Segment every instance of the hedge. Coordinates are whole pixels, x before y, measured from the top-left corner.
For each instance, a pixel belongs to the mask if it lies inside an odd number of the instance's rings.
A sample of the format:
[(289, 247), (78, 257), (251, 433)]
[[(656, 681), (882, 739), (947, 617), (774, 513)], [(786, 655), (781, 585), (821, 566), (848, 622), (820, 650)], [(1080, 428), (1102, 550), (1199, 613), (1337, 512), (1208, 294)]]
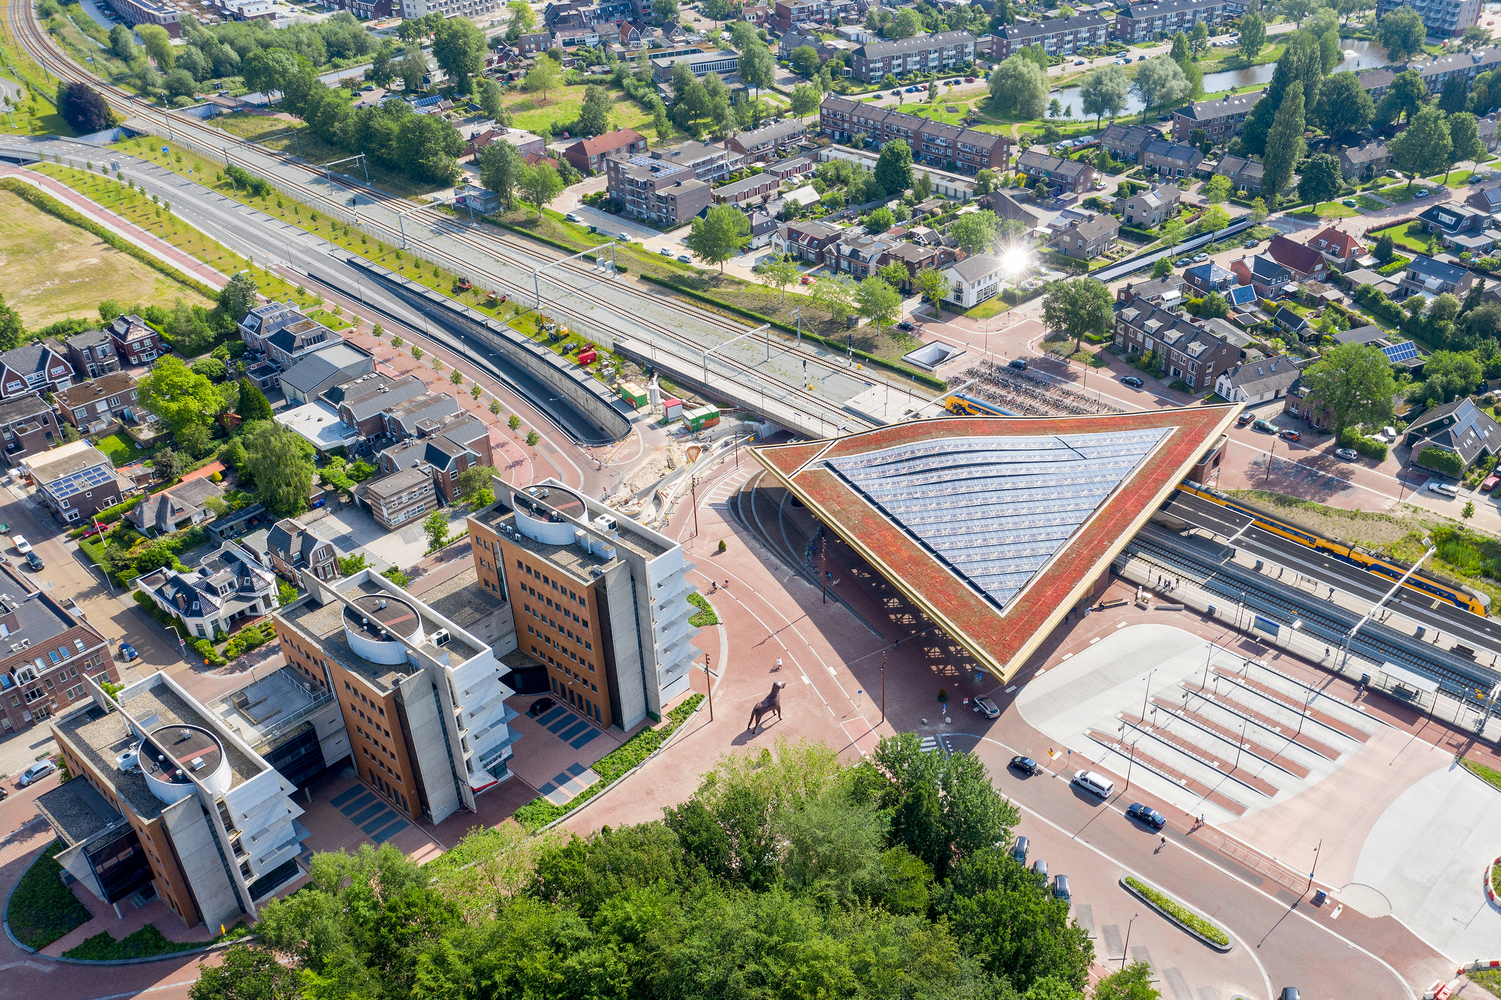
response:
[(126, 240), (42, 191), (14, 177), (0, 178), (0, 189), (7, 190), (27, 201), (35, 207), (69, 224), (88, 231), (113, 248), (126, 254), (210, 300), (218, 300), (218, 291), (183, 272), (140, 247)]
[(1376, 273), (1383, 276), (1392, 276), (1404, 270), (1411, 262), (1411, 258), (1397, 255), (1388, 263), (1378, 268)]
[(1160, 238), (1160, 234), (1133, 226), (1123, 225), (1120, 228), (1120, 235), (1139, 243), (1155, 242)]
[(1456, 479), (1462, 478), (1465, 466), (1463, 460), (1455, 453), (1438, 447), (1430, 446), (1422, 451), (1414, 460), (1417, 464), (1442, 473)]
[(1361, 434), (1352, 428), (1346, 428), (1339, 436), (1338, 442), (1340, 446), (1354, 449), (1359, 453), (1383, 462), (1388, 456), (1389, 450), (1387, 444)]
[(1126, 876), (1123, 880), (1133, 891), (1148, 900), (1171, 919), (1197, 934), (1223, 947), (1228, 947), (1232, 941), (1219, 927), (1195, 913), (1173, 898), (1147, 885), (1134, 877)]
[(1390, 326), (1400, 326), (1405, 318), (1405, 313), (1380, 290), (1371, 285), (1357, 285), (1353, 293), (1357, 303)]
[[(639, 278), (644, 281), (662, 286), (758, 323), (768, 324), (786, 333), (797, 333), (797, 327), (732, 304), (691, 288), (685, 287), (678, 282), (642, 273)], [(948, 387), (945, 381), (903, 365), (883, 359), (859, 348), (853, 350), (853, 354), (868, 363), (907, 377), (936, 390), (941, 391)], [(809, 339), (840, 351), (846, 351), (846, 344), (835, 339), (822, 336), (804, 328), (801, 332), (802, 338)]]
[(556, 805), (541, 796), (515, 810), (514, 818), (530, 831), (536, 831), (581, 805), (644, 761), (666, 741), (668, 737), (690, 717), (704, 698), (703, 694), (695, 693), (669, 712), (666, 725), (645, 729), (593, 764), (592, 768), (600, 779), (563, 806)]

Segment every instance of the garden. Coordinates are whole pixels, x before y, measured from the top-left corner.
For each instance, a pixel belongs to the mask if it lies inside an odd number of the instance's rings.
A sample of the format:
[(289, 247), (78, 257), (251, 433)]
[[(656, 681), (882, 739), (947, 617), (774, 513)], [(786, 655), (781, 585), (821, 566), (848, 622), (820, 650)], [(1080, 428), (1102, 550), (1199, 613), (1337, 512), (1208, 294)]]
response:
[(93, 918), (62, 880), (62, 868), (54, 857), (67, 846), (59, 839), (47, 847), (21, 877), (9, 900), (6, 916), (9, 929), (24, 946), (40, 950)]

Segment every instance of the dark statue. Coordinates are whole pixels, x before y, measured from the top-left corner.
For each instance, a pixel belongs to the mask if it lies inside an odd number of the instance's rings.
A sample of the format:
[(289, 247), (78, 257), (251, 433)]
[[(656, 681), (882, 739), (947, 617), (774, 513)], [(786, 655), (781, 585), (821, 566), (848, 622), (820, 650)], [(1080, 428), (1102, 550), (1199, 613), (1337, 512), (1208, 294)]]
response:
[(776, 681), (767, 697), (756, 704), (752, 710), (752, 714), (747, 726), (748, 731), (753, 729), (759, 733), (762, 716), (768, 713), (774, 713), (778, 721), (782, 720), (782, 714), (780, 704), (780, 691), (786, 687), (786, 682)]

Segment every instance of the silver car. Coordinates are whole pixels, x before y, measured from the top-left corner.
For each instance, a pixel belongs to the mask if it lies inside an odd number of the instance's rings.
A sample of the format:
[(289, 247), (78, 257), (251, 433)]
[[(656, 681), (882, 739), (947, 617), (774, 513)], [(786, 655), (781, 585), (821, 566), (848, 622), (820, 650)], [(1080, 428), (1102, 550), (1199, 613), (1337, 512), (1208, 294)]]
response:
[(990, 699), (986, 697), (980, 696), (973, 699), (973, 711), (979, 712), (985, 715), (986, 719), (996, 719), (1000, 714), (998, 706)]

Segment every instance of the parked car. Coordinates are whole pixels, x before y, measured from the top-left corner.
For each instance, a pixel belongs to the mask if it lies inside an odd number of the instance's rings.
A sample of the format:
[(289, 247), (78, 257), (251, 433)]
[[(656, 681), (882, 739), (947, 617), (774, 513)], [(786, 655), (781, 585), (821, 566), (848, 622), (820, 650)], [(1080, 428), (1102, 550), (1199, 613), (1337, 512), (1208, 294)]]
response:
[(18, 781), (19, 787), (27, 787), (55, 771), (57, 766), (49, 759), (35, 762), (22, 772)]
[(1298, 431), (1290, 429), (1284, 429), (1279, 432), (1279, 437), (1292, 441), (1298, 441), (1300, 436)]
[(1078, 66), (1081, 65), (1085, 65), (1086, 61), (1087, 60), (1079, 59), (1075, 61), (1074, 65)]
[(1142, 803), (1134, 803), (1126, 809), (1126, 816), (1154, 830), (1160, 830), (1165, 826), (1166, 820), (1163, 814)]
[(575, 213), (570, 212), (565, 215), (565, 219), (570, 222), (583, 224), (583, 219)]
[(901, 89), (891, 91), (891, 96), (896, 96), (900, 97), (903, 92)]
[(1357, 208), (1358, 206), (1357, 202), (1353, 199), (1344, 199), (1341, 203), (1344, 207), (1353, 208)]
[(1458, 497), (1458, 489), (1454, 486), (1450, 484), (1439, 482), (1429, 482), (1428, 489), (1433, 492), (1438, 493), (1452, 499)]
[(127, 642), (121, 642), (118, 648), (120, 656), (127, 662), (133, 661), (134, 659), (138, 658), (139, 654), (133, 645)]
[(1025, 358), (1012, 359), (1008, 366), (1013, 369), (1025, 371), (1029, 365)]
[(1266, 433), (1276, 433), (1277, 428), (1269, 422), (1259, 418), (1253, 421), (1253, 429)]
[(1119, 381), (1124, 385), (1139, 388), (1144, 387), (1144, 382), (1140, 377), (1134, 376), (1123, 376)]
[(32, 546), (23, 535), (17, 534), (12, 536), (12, 543), (18, 553), (25, 554), (32, 551)]
[(898, 329), (909, 332), (916, 329), (915, 324), (909, 320), (903, 320), (896, 325)]
[(685, 254), (679, 254), (676, 259), (680, 262), (687, 263), (691, 263), (692, 259), (689, 255)]
[(1501, 476), (1493, 475), (1487, 477), (1481, 484), (1481, 490), (1485, 492), (1490, 492), (1501, 480)]
[(669, 257), (673, 256), (672, 250), (667, 247), (663, 247), (658, 250), (660, 255)]
[(534, 717), (539, 716), (552, 709), (555, 703), (551, 697), (544, 697), (538, 699), (532, 703), (528, 710), (529, 716)]
[(966, 83), (976, 83), (976, 78), (972, 76), (964, 78)]
[(1257, 247), (1259, 244), (1259, 240), (1252, 238), (1246, 240), (1243, 245), (1243, 247), (1248, 249)]
[(1193, 257), (1184, 257), (1179, 259), (1174, 264), (1179, 267), (1185, 267), (1190, 266), (1193, 262)]
[(1045, 886), (1048, 880), (1048, 868), (1046, 860), (1040, 859), (1032, 863), (1031, 870), (1036, 876), (1040, 877), (1040, 880)]
[(1429, 189), (1420, 187), (1414, 192), (1414, 198), (1427, 198), (1430, 194)]
[(628, 242), (631, 238), (627, 233), (623, 232), (616, 233), (616, 239), (620, 241)]
[(1024, 756), (1018, 755), (1012, 757), (1008, 765), (1011, 769), (1019, 771), (1028, 775), (1033, 775), (1039, 772), (1040, 768), (1036, 761)]
[(989, 698), (983, 696), (979, 696), (973, 699), (973, 710), (982, 713), (987, 719), (994, 719), (998, 717), (1000, 713), (997, 705)]
[[(1358, 460), (1358, 454), (1354, 449), (1348, 448), (1337, 448), (1334, 453), (1340, 459), (1353, 462)], [(1493, 482), (1497, 477), (1492, 477)]]
[(1253, 414), (1246, 412), (1242, 412), (1237, 419), (1237, 423), (1240, 427), (1250, 423), (1254, 418)]
[(1193, 256), (1193, 260), (1195, 263), (1199, 263), (1209, 260), (1209, 254), (1201, 252)]
[(809, 275), (803, 275), (800, 279), (800, 283), (805, 285), (814, 283), (814, 278)]
[(1278, 1000), (1300, 1000), (1299, 991), (1294, 987), (1288, 986), (1283, 989), (1279, 996)]
[(45, 568), (45, 564), (41, 558), (34, 551), (26, 553), (26, 561), (30, 568), (35, 571), (39, 571)]
[(1012, 858), (1020, 864), (1026, 864), (1030, 843), (1028, 838), (1024, 836), (1018, 836), (1012, 849), (1011, 854)]
[(1071, 900), (1071, 892), (1067, 875), (1059, 874), (1054, 876), (1052, 889), (1054, 897), (1063, 900)]

